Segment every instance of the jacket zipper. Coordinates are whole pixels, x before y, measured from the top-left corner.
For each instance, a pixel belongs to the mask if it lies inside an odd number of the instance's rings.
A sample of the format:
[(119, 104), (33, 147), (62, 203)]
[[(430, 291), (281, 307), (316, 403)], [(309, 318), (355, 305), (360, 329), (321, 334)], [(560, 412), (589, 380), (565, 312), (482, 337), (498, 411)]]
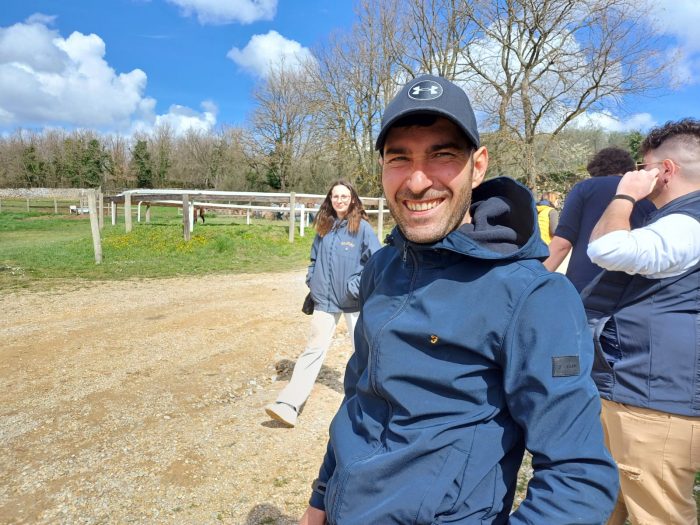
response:
[[(368, 373), (373, 392), (387, 403), (389, 410), (388, 420), (390, 420), (393, 412), (391, 404), (380, 392), (377, 385), (378, 383), (376, 375), (378, 352), (378, 343), (386, 327), (403, 312), (410, 299), (414, 289), (418, 271), (418, 260), (413, 250), (409, 250), (408, 244), (404, 244), (402, 252), (402, 259), (403, 265), (405, 268), (409, 253), (412, 260), (413, 266), (410, 279), (410, 283), (403, 302), (390, 318), (386, 320), (376, 335), (370, 343), (369, 348)], [(385, 425), (381, 438), (382, 447), (385, 443), (386, 431), (388, 425)]]
[[(386, 448), (386, 435), (389, 421), (391, 420), (393, 413), (393, 409), (388, 399), (380, 393), (377, 387), (377, 379), (375, 373), (377, 366), (376, 361), (378, 353), (376, 343), (381, 339), (381, 335), (386, 327), (397, 317), (403, 312), (411, 297), (415, 284), (418, 272), (418, 262), (417, 257), (411, 249), (411, 257), (413, 264), (413, 268), (409, 286), (404, 301), (390, 318), (385, 322), (369, 345), (369, 354), (367, 368), (368, 370), (369, 380), (372, 390), (378, 398), (384, 400), (388, 407), (388, 414), (386, 423), (380, 439), (380, 447), (372, 452), (368, 457), (360, 459), (347, 467), (346, 470), (336, 486), (333, 498), (333, 512), (329, 523), (336, 523), (340, 512), (338, 504), (340, 495), (344, 488), (350, 474), (350, 470), (352, 466), (368, 459), (375, 455), (381, 450)], [(404, 245), (401, 257), (404, 267), (407, 260), (409, 251), (407, 245)]]

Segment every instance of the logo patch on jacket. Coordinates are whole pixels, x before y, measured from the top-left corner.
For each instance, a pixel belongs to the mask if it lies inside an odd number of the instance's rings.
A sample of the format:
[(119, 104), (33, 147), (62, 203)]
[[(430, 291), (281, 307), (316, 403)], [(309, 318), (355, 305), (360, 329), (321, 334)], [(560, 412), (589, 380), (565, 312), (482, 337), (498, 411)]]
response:
[(578, 355), (572, 356), (560, 356), (552, 358), (552, 377), (561, 377), (576, 376), (580, 375), (580, 365)]

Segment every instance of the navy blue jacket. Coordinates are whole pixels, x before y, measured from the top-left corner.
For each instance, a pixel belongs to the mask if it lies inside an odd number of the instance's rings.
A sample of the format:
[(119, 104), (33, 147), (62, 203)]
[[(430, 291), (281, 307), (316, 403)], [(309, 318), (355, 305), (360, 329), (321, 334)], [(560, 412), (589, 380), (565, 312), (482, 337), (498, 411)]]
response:
[(382, 248), (370, 224), (362, 219), (357, 234), (351, 234), (347, 228), (347, 220), (336, 220), (332, 229), (323, 238), (317, 234), (312, 245), (310, 257), (311, 263), (308, 268), (306, 282), (310, 289), (315, 308), (328, 313), (355, 312), (359, 310), (358, 298), (361, 273), (371, 254)]
[[(596, 349), (593, 377), (603, 398), (617, 402), (685, 416), (700, 417), (700, 263), (680, 275), (654, 280), (640, 275), (629, 275), (623, 272), (605, 272), (583, 291), (582, 296), (593, 332)], [(683, 213), (700, 221), (700, 192), (695, 192), (674, 200), (650, 216), (650, 223), (670, 214)]]
[[(497, 177), (474, 190), (471, 222), (431, 245), (409, 243), (396, 228), (390, 237), (390, 245), (376, 253), (363, 271), (360, 296), (362, 307), (355, 334), (356, 349), (347, 366), (344, 383), (345, 397), (331, 425), (328, 448), (310, 504), (327, 512), (327, 522), (333, 525), (402, 524), (604, 524), (617, 495), (617, 470), (604, 445), (599, 417), (600, 401), (590, 376), (593, 348), (580, 298), (566, 277), (546, 271), (540, 262), (549, 252), (539, 236), (535, 208), (530, 191), (510, 179)], [(516, 512), (509, 516), (524, 448), (532, 452), (534, 473), (526, 497)]]

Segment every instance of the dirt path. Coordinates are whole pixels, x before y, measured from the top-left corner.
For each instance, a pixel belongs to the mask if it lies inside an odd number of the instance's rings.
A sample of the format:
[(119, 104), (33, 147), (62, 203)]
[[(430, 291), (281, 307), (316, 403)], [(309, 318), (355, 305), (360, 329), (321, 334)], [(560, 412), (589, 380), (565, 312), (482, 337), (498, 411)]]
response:
[(340, 324), (330, 355), (296, 429), (286, 429), (268, 419), (262, 409), (288, 381), (293, 363), (304, 344), (309, 323), (300, 310), (305, 292), (302, 272), (276, 274), (225, 276), (92, 284), (82, 289), (61, 289), (50, 293), (24, 292), (0, 295), (0, 523), (173, 523), (294, 524), (303, 511), (325, 447), (328, 423), (341, 399), (343, 367), (352, 349), (344, 323)]

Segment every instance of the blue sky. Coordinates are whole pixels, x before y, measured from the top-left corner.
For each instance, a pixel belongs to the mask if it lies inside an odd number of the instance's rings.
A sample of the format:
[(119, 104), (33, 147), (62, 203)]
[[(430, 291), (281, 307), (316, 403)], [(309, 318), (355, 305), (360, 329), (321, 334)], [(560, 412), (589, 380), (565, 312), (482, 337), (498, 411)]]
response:
[[(129, 132), (138, 121), (146, 124), (158, 116), (175, 115), (170, 124), (201, 123), (205, 128), (209, 123), (242, 125), (252, 106), (251, 91), (270, 60), (275, 61), (281, 54), (303, 52), (325, 39), (333, 30), (350, 27), (353, 17), (352, 0), (306, 0), (302, 2), (285, 0), (93, 0), (0, 0), (0, 131), (16, 127), (75, 126)], [(21, 79), (7, 75), (3, 68), (9, 62), (27, 64), (33, 72), (50, 69), (44, 64), (34, 64), (25, 49), (29, 46), (33, 55), (52, 53), (56, 37), (64, 41), (57, 45), (72, 48), (61, 71), (45, 71), (64, 78), (53, 100), (64, 105), (62, 110), (42, 106), (34, 74)], [(86, 86), (77, 68), (96, 61), (93, 85)], [(89, 108), (84, 107), (93, 97), (105, 99)], [(218, 4), (230, 8), (217, 11), (205, 7)], [(76, 32), (82, 37), (73, 40), (69, 37)], [(104, 47), (104, 56), (100, 57), (100, 42)]]
[[(252, 107), (251, 91), (271, 62), (305, 54), (335, 30), (349, 30), (354, 18), (352, 0), (0, 0), (0, 133), (10, 132), (18, 127), (40, 129), (47, 127), (81, 127), (128, 134), (140, 129), (146, 131), (161, 123), (169, 123), (177, 132), (192, 127), (205, 130), (221, 125), (243, 125)], [(631, 99), (608, 114), (591, 115), (591, 121), (612, 130), (644, 129), (667, 120), (700, 115), (700, 1), (694, 0), (656, 0), (651, 22), (664, 31), (663, 45), (668, 51), (681, 50), (681, 58), (673, 63), (683, 85), (654, 98)]]

